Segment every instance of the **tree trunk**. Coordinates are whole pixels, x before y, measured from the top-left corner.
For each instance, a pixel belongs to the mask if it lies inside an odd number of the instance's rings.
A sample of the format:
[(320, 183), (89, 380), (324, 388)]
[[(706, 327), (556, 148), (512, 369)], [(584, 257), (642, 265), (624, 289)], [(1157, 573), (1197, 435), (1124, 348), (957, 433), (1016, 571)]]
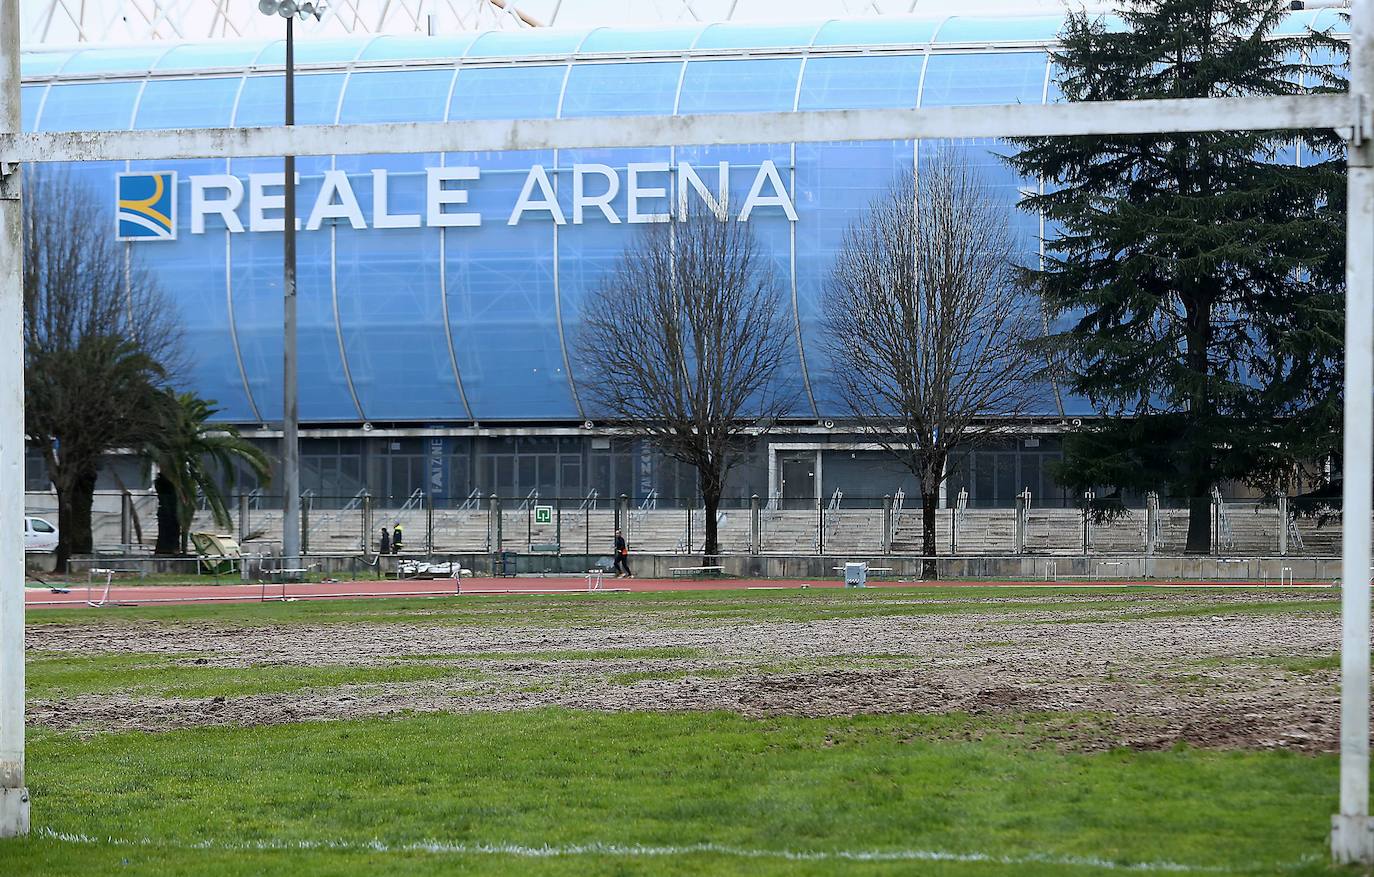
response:
[(923, 454), (919, 473), (922, 507), (922, 552), (921, 579), (926, 580), (935, 580), (939, 578), (936, 557), (938, 551), (936, 537), (936, 519), (940, 485), (944, 482), (946, 459), (946, 452), (936, 449)]
[(719, 453), (709, 453), (704, 455), (697, 466), (698, 482), (704, 506), (704, 564), (714, 565), (719, 552), (718, 527), (717, 520), (721, 497), (724, 490), (724, 470)]
[[(1193, 422), (1188, 428), (1189, 432), (1199, 424), (1206, 423), (1212, 414), (1213, 404), (1207, 386), (1212, 366), (1207, 356), (1212, 336), (1211, 303), (1204, 295), (1184, 296), (1188, 324), (1186, 361), (1192, 376), (1192, 385), (1189, 389), (1189, 412)], [(1214, 481), (1212, 451), (1189, 435), (1191, 449), (1186, 459), (1189, 465), (1188, 479), (1191, 483), (1189, 501), (1189, 522), (1185, 554), (1209, 554), (1211, 550), (1211, 518), (1210, 491)]]
[(181, 556), (189, 556), (190, 552), (189, 537), (194, 521), (195, 509), (194, 505), (185, 505), (178, 502), (178, 527), (179, 537), (178, 550)]
[(1199, 495), (1196, 486), (1193, 495), (1189, 497), (1189, 521), (1185, 553), (1205, 555), (1211, 552), (1211, 500), (1209, 495)]
[(157, 536), (154, 554), (161, 555), (175, 555), (179, 553), (181, 530), (178, 512), (178, 501), (174, 486), (160, 471), (153, 484), (158, 498), (157, 515)]
[(70, 471), (65, 466), (53, 482), (58, 494), (58, 518), (59, 540), (55, 558), (55, 571), (65, 573), (68, 569), (68, 560), (75, 555), (93, 553), (91, 514), (97, 472), (93, 467), (82, 471)]
[(935, 557), (937, 552), (936, 541), (936, 520), (938, 500), (938, 493), (923, 488), (921, 496), (922, 504), (922, 552), (921, 579), (926, 580), (938, 580), (938, 567)]
[(709, 565), (714, 565), (716, 557), (719, 553), (718, 536), (718, 524), (717, 519), (720, 500), (720, 490), (705, 490), (703, 494), (705, 516), (704, 527), (705, 534), (704, 551), (706, 557), (704, 562)]

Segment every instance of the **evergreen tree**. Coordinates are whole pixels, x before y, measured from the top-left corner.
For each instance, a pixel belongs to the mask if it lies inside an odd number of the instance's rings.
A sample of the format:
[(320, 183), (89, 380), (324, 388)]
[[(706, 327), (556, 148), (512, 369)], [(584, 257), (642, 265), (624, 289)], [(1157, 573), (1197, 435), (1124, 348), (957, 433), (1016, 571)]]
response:
[[(1100, 484), (1138, 491), (1154, 489), (1191, 499), (1187, 551), (1210, 551), (1210, 490), (1222, 480), (1241, 480), (1267, 490), (1282, 489), (1296, 468), (1318, 460), (1338, 446), (1343, 319), (1344, 169), (1339, 142), (1331, 132), (1230, 132), (1024, 139), (1009, 161), (1021, 174), (1044, 181), (1044, 194), (1027, 197), (1021, 206), (1043, 212), (1049, 224), (1043, 266), (1021, 272), (1024, 284), (1038, 293), (1060, 330), (1043, 341), (1051, 360), (1103, 418), (1067, 438), (1059, 479), (1077, 490)], [(1070, 14), (1055, 55), (1058, 85), (1068, 101), (1285, 95), (1340, 87), (1329, 38), (1315, 34), (1280, 36), (1287, 0), (1132, 0), (1121, 12), (1125, 29), (1084, 13)], [(1291, 152), (1295, 139), (1304, 151), (1304, 166), (1295, 165)]]

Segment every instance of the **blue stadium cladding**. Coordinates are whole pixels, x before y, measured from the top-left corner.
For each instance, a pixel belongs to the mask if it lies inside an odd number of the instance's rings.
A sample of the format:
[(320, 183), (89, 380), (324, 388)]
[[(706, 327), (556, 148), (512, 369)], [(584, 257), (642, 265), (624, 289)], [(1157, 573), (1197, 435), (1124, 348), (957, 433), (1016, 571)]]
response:
[[(585, 223), (557, 225), (544, 213), (510, 226), (506, 220), (532, 165), (547, 167), (564, 214), (571, 216), (571, 167), (578, 163), (605, 163), (624, 175), (629, 162), (687, 162), (713, 176), (718, 162), (729, 161), (732, 206), (766, 160), (774, 161), (799, 216), (794, 224), (778, 209), (757, 211), (750, 224), (774, 263), (781, 299), (799, 329), (786, 376), (798, 391), (797, 418), (814, 419), (843, 413), (828, 394), (819, 300), (845, 227), (931, 144), (906, 141), (317, 157), (298, 159), (300, 211), (310, 210), (327, 170), (347, 172), (359, 202), (371, 204), (372, 169), (388, 170), (391, 213), (424, 213), (427, 167), (478, 165), (482, 175), (465, 208), (483, 214), (479, 228), (357, 228), (338, 220), (299, 234), (300, 415), (315, 423), (571, 422), (589, 416), (577, 396), (569, 345), (583, 297), (602, 280), (637, 228), (609, 222), (593, 209)], [(297, 123), (314, 124), (1035, 103), (1056, 100), (1046, 47), (1062, 27), (1061, 17), (955, 18), (936, 20), (890, 17), (779, 25), (718, 24), (686, 28), (563, 30), (301, 41), (297, 49)], [(108, 202), (113, 233), (116, 173), (142, 170), (177, 171), (178, 240), (128, 243), (179, 306), (194, 364), (187, 385), (220, 405), (220, 420), (250, 424), (281, 419), (281, 233), (230, 234), (222, 218), (210, 213), (203, 234), (189, 234), (188, 180), (192, 175), (280, 173), (280, 158), (51, 165)], [(272, 125), (282, 120), (284, 44), (231, 42), (25, 52), (23, 59), (23, 128), (40, 131)], [(1039, 220), (1011, 207), (1031, 181), (1018, 179), (996, 156), (1006, 147), (992, 140), (963, 143), (992, 186), (1027, 261), (1037, 257)], [(1284, 31), (1343, 26), (1330, 10), (1292, 14)], [(1063, 398), (1061, 409), (1047, 388), (1043, 415), (1089, 414), (1085, 401)], [(613, 205), (625, 216), (624, 186)]]

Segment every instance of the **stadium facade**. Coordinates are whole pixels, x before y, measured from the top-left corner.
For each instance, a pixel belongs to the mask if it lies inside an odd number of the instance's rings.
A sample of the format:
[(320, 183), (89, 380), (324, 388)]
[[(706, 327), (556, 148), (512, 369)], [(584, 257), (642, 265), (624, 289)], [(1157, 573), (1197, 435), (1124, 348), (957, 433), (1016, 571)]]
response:
[[(771, 255), (780, 297), (797, 326), (787, 374), (801, 402), (734, 475), (730, 496), (779, 493), (799, 503), (833, 495), (876, 498), (913, 485), (867, 441), (844, 431), (842, 410), (828, 388), (819, 301), (845, 228), (933, 144), (908, 141), (354, 156), (299, 159), (299, 330), (303, 487), (318, 497), (347, 499), (363, 489), (396, 500), (424, 492), (447, 504), (478, 494), (663, 498), (693, 495), (692, 474), (597, 420), (580, 399), (570, 344), (582, 300), (604, 277), (643, 223), (658, 221), (690, 200), (724, 199)], [(1063, 25), (1060, 16), (892, 17), (781, 24), (524, 31), (307, 40), (297, 46), (297, 122), (315, 124), (1000, 104), (1057, 100), (1047, 49)], [(220, 407), (220, 417), (270, 445), (281, 414), (281, 162), (270, 158), (55, 166), (110, 207), (109, 232), (152, 272), (181, 311), (195, 364), (185, 383)], [(223, 42), (32, 50), (23, 54), (23, 121), (27, 131), (273, 125), (282, 119), (283, 43)], [(1007, 505), (1026, 487), (1040, 503), (1065, 501), (1046, 473), (1064, 430), (1093, 412), (1083, 403), (1047, 385), (1040, 408), (1000, 445), (980, 448), (961, 461), (948, 490), (968, 489), (972, 505)], [(1037, 257), (1040, 221), (1013, 206), (1037, 181), (1017, 178), (998, 157), (1005, 146), (986, 140), (962, 144), (989, 182), (1028, 263)], [(1292, 13), (1285, 31), (1343, 27), (1334, 10)], [(30, 487), (44, 486), (40, 466), (32, 466)]]

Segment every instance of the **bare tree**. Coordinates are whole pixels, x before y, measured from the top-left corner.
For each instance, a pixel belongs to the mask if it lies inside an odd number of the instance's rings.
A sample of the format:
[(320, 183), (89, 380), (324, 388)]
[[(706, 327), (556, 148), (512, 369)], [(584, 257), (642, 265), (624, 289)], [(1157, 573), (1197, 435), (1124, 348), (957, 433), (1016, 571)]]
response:
[(576, 343), (580, 388), (595, 414), (651, 438), (665, 454), (695, 468), (705, 511), (705, 554), (718, 555), (717, 515), (727, 473), (739, 461), (751, 427), (760, 422), (768, 424), (787, 411), (793, 398), (781, 389), (777, 378), (788, 349), (790, 329), (780, 310), (780, 298), (771, 266), (746, 224), (730, 221), (727, 215), (697, 209), (671, 224), (648, 225), (627, 249), (609, 278), (586, 300)]
[(922, 501), (924, 577), (936, 577), (935, 515), (939, 491), (952, 455), (1004, 430), (1000, 421), (1023, 412), (1036, 365), (1023, 346), (1035, 330), (1038, 313), (1033, 299), (1018, 293), (1014, 280), (1014, 244), (1007, 227), (1009, 217), (990, 190), (958, 152), (946, 149), (921, 162), (919, 176), (900, 179), (846, 234), (824, 296), (823, 308), (835, 385), (850, 416), (918, 479)]
[(126, 260), (125, 248), (112, 238), (109, 217), (83, 188), (46, 173), (27, 173), (24, 221), (24, 346), (26, 433), (41, 449), (58, 501), (59, 542), (56, 555), (58, 570), (65, 570), (70, 555), (92, 551), (91, 511), (101, 458), (114, 450), (142, 448), (166, 422), (165, 395), (159, 388), (178, 363), (179, 320), (146, 271)]

